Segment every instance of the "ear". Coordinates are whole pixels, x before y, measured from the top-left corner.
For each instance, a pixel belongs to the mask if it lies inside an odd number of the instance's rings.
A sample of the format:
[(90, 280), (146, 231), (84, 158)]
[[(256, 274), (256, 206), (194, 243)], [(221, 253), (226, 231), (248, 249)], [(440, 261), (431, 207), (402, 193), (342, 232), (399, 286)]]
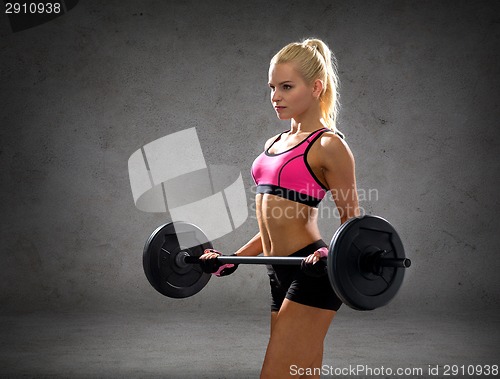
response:
[(313, 90), (312, 95), (317, 99), (319, 98), (323, 91), (324, 85), (323, 81), (319, 79), (316, 79), (313, 84)]

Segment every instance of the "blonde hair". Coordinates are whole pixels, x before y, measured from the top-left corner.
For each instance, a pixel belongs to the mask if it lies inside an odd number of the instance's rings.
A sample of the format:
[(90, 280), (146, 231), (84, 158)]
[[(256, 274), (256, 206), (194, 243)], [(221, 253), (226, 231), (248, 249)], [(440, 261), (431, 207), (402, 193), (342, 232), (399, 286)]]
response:
[(323, 81), (323, 90), (319, 97), (322, 114), (328, 128), (339, 135), (343, 138), (345, 137), (336, 127), (338, 113), (340, 108), (338, 88), (339, 86), (339, 80), (337, 70), (337, 62), (333, 53), (330, 49), (321, 39), (310, 38), (300, 42), (291, 43), (282, 48), (271, 60), (271, 64), (277, 64), (291, 62), (295, 63), (296, 67), (307, 83), (313, 83), (317, 78)]

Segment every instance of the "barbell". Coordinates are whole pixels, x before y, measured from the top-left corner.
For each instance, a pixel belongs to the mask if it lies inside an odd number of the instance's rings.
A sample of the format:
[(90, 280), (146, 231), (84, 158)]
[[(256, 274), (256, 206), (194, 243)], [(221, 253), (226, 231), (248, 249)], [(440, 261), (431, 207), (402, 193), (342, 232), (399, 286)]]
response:
[[(405, 255), (403, 244), (394, 227), (386, 220), (378, 216), (366, 215), (348, 220), (337, 229), (330, 243), (326, 266), (326, 270), (331, 286), (343, 303), (356, 310), (372, 310), (385, 305), (393, 299), (401, 286), (406, 268), (410, 267), (411, 262)], [(145, 245), (143, 253), (143, 268), (149, 283), (160, 293), (171, 298), (184, 298), (195, 295), (205, 287), (212, 275), (204, 272), (198, 262), (205, 249), (214, 248), (201, 229), (191, 223), (176, 221), (161, 225), (151, 234)], [(221, 256), (216, 258), (220, 264), (300, 265), (304, 257), (279, 257), (263, 256), (251, 257)]]

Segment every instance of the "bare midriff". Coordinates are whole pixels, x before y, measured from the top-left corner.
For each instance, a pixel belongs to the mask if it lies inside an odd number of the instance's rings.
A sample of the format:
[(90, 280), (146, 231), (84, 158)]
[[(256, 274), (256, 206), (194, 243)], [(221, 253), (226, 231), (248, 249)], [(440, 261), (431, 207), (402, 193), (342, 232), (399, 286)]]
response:
[(320, 233), (317, 225), (318, 209), (304, 204), (293, 201), (271, 194), (256, 194), (256, 215), (258, 222), (261, 237), (263, 252), (265, 256), (287, 256), (295, 252), (317, 240), (321, 239)]

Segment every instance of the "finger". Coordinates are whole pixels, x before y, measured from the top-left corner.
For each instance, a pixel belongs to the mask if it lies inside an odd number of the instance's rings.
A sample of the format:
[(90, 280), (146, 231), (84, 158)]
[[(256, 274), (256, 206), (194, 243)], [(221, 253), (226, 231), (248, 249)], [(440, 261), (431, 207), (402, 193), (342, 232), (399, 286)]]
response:
[(218, 254), (210, 253), (212, 252), (208, 252), (206, 253), (205, 253), (198, 258), (200, 259), (204, 259), (202, 260), (211, 259), (215, 257), (218, 257)]

